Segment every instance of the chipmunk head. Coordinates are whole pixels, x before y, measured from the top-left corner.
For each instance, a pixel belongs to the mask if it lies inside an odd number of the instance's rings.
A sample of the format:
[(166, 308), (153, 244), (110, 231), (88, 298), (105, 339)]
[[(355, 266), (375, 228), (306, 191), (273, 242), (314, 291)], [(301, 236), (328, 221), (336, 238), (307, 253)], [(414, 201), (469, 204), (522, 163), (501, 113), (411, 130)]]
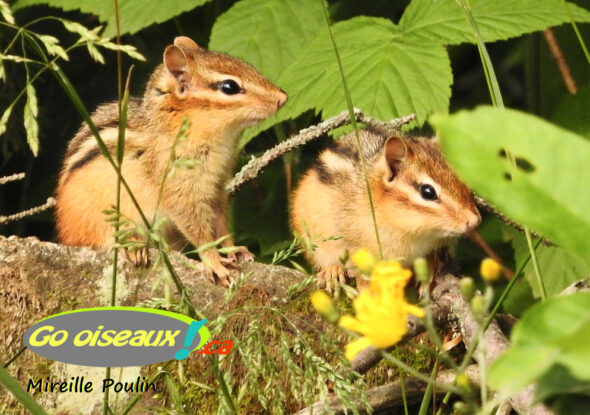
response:
[(378, 196), (382, 202), (375, 204), (387, 210), (380, 214), (384, 221), (383, 225), (392, 229), (403, 230), (432, 240), (443, 239), (460, 235), (473, 229), (480, 223), (481, 217), (474, 201), (471, 191), (459, 180), (446, 163), (436, 143), (432, 140), (422, 138), (405, 140), (395, 135), (387, 139), (377, 162), (376, 176), (372, 177), (378, 184)]
[(234, 57), (221, 53), (209, 51), (199, 47), (195, 42), (186, 37), (176, 37), (173, 45), (166, 47), (163, 56), (163, 65), (154, 73), (146, 91), (145, 101), (165, 111), (184, 115), (196, 112), (205, 120), (210, 128), (228, 128), (240, 130), (257, 123), (274, 114), (287, 101), (287, 96), (282, 90), (271, 83), (252, 66)]

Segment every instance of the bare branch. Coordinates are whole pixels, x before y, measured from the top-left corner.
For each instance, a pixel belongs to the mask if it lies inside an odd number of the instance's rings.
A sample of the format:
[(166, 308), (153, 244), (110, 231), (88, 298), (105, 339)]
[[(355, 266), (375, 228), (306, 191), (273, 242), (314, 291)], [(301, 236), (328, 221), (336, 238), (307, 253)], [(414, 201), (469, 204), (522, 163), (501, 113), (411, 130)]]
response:
[(36, 214), (53, 207), (56, 205), (56, 201), (53, 197), (49, 197), (45, 204), (29, 209), (22, 211), (18, 213), (6, 216), (0, 216), (0, 226), (10, 222), (19, 220), (32, 215)]
[[(371, 408), (374, 412), (378, 412), (400, 408), (403, 404), (402, 390), (400, 382), (397, 381), (392, 383), (375, 387), (366, 391), (368, 401)], [(426, 383), (415, 379), (408, 378), (404, 380), (404, 385), (407, 402), (409, 405), (420, 403), (426, 389)], [(438, 373), (436, 377), (436, 382), (447, 385), (452, 385), (456, 376), (454, 372), (450, 370), (443, 370)], [(334, 397), (328, 400), (327, 404), (337, 415), (349, 413), (352, 408), (344, 408), (338, 398)], [(325, 408), (323, 402), (316, 402), (310, 407), (301, 410), (295, 413), (295, 415), (306, 415), (322, 413)], [(476, 365), (469, 365), (465, 371), (474, 385), (479, 385), (479, 370)], [(363, 405), (359, 403), (356, 409), (360, 411), (364, 409)]]
[(0, 178), (0, 185), (2, 185), (10, 182), (15, 181), (21, 180), (25, 178), (25, 173), (17, 173), (12, 175), (1, 177)]
[[(237, 173), (233, 179), (226, 187), (226, 190), (230, 196), (237, 191), (243, 184), (255, 178), (260, 172), (265, 167), (273, 160), (327, 133), (350, 123), (350, 116), (348, 110), (343, 112), (316, 125), (303, 129), (296, 135), (284, 141), (267, 151), (261, 156), (251, 160)], [(375, 119), (363, 114), (360, 110), (355, 109), (356, 120), (378, 131), (390, 133), (399, 130), (403, 125), (408, 123), (417, 118), (413, 114), (386, 122)]]

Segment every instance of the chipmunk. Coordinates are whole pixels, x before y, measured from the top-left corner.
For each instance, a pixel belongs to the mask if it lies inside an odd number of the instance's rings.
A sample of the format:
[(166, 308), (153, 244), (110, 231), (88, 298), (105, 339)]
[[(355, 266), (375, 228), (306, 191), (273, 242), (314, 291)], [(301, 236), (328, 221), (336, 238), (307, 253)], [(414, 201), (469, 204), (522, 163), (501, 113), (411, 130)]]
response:
[[(471, 192), (449, 168), (434, 140), (423, 138), (410, 139), (395, 135), (389, 136), (361, 129), (359, 136), (364, 155), (384, 259), (400, 259), (405, 266), (411, 265), (414, 259), (426, 256), (452, 239), (475, 228), (480, 222), (481, 218)], [(366, 186), (355, 136), (353, 132), (321, 153), (317, 161), (301, 180), (292, 198), (291, 223), (296, 232), (313, 238), (317, 248), (306, 255), (318, 273), (318, 282), (320, 286), (355, 276), (348, 261), (343, 267), (341, 260), (346, 254), (364, 247), (377, 256), (378, 249)], [(339, 235), (341, 239), (325, 239)]]
[[(188, 241), (196, 247), (229, 234), (227, 223), (227, 198), (224, 187), (231, 175), (237, 153), (237, 140), (242, 131), (272, 115), (286, 103), (287, 95), (247, 63), (225, 54), (204, 50), (188, 37), (178, 37), (163, 52), (163, 61), (152, 74), (142, 98), (131, 99), (128, 106), (125, 149), (122, 172), (147, 218), (167, 218), (166, 235), (172, 238), (176, 249)], [(56, 224), (59, 241), (64, 244), (108, 248), (114, 246), (113, 229), (102, 212), (115, 204), (117, 175), (101, 153), (88, 126), (83, 126), (69, 144), (59, 177), (57, 189)], [(201, 253), (206, 275), (213, 282), (216, 275), (223, 285), (229, 285), (230, 271), (225, 265), (240, 259), (252, 261), (253, 257), (246, 247), (237, 247), (237, 252), (224, 258), (214, 249)], [(117, 101), (100, 105), (92, 117), (110, 153), (114, 154), (118, 135), (119, 113)], [(176, 159), (188, 158), (196, 161), (195, 169), (178, 169), (165, 180), (160, 199), (159, 190), (169, 165), (172, 148), (184, 117), (190, 121), (185, 143), (174, 148)], [(121, 189), (120, 213), (137, 223), (143, 224), (127, 192)], [(136, 264), (145, 260), (140, 254), (132, 258)], [(222, 246), (233, 246), (233, 241), (228, 237)]]

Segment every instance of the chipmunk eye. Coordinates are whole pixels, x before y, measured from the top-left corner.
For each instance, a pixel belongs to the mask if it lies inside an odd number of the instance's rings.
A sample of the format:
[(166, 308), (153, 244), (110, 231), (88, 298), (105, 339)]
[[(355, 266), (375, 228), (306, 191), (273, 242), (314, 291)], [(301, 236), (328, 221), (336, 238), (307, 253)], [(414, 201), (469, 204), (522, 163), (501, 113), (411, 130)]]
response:
[(219, 86), (219, 90), (225, 94), (228, 95), (233, 95), (238, 93), (241, 92), (241, 89), (237, 82), (233, 80), (229, 79), (230, 80), (225, 80), (220, 83)]
[(420, 194), (423, 199), (427, 200), (431, 200), (433, 201), (438, 199), (438, 196), (434, 187), (428, 184), (424, 184), (420, 186)]

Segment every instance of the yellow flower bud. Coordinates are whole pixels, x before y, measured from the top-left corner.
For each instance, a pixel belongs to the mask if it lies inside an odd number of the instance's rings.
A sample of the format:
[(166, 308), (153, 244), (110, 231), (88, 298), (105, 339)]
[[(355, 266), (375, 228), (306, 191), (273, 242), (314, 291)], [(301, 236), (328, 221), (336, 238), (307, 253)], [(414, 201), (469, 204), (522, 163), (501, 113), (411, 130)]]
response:
[(485, 280), (489, 282), (493, 282), (497, 280), (501, 275), (502, 267), (499, 263), (491, 258), (486, 258), (481, 262), (480, 271), (481, 275)]
[(474, 315), (477, 320), (481, 319), (484, 315), (486, 311), (485, 308), (485, 302), (486, 304), (484, 297), (480, 294), (476, 294), (471, 300), (470, 304)]
[(430, 272), (429, 268), (428, 263), (425, 258), (420, 258), (414, 259), (413, 267), (417, 282), (418, 281), (424, 283), (428, 282), (430, 276)]
[(463, 277), (459, 282), (461, 293), (463, 297), (466, 301), (471, 301), (476, 291), (476, 289), (473, 278), (467, 277)]
[(359, 249), (353, 254), (351, 258), (354, 264), (365, 274), (369, 274), (377, 262), (375, 257), (366, 249)]
[(332, 323), (335, 323), (339, 318), (339, 314), (332, 301), (330, 297), (323, 291), (316, 291), (311, 294), (311, 303), (315, 310), (325, 318)]
[(461, 373), (456, 376), (455, 380), (455, 384), (460, 388), (464, 390), (468, 390), (471, 386), (471, 382), (468, 376), (464, 373)]

